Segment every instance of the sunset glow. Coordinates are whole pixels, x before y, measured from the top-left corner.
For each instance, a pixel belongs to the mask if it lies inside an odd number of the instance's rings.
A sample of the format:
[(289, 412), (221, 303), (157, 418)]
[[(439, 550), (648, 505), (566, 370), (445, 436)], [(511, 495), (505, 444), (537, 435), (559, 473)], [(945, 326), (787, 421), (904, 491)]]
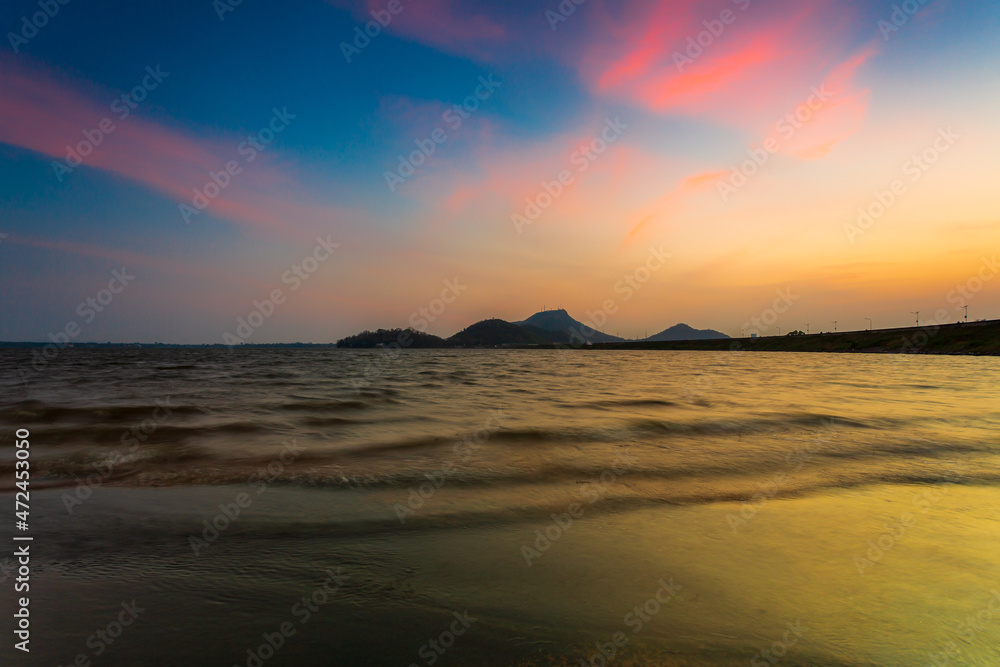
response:
[[(1000, 235), (995, 159), (1000, 145), (996, 3), (937, 0), (900, 19), (890, 2), (816, 3), (588, 0), (569, 13), (528, 3), (402, 2), (396, 15), (375, 1), (310, 3), (292, 9), (242, 4), (220, 14), (207, 2), (139, 12), (125, 33), (70, 4), (32, 39), (16, 38), (0, 56), (0, 163), (3, 178), (0, 265), (6, 303), (0, 339), (44, 340), (123, 263), (138, 275), (133, 287), (86, 334), (96, 341), (218, 342), (326, 234), (341, 246), (252, 341), (329, 341), (368, 326), (401, 326), (451, 278), (470, 286), (427, 330), (444, 336), (486, 316), (516, 321), (552, 303), (580, 315), (597, 307), (619, 279), (639, 266), (651, 246), (666, 248), (673, 256), (606, 325), (631, 337), (683, 321), (734, 335), (783, 288), (801, 297), (783, 323), (787, 329), (837, 319), (847, 327), (906, 325), (915, 310), (953, 309), (946, 296), (994, 255)], [(978, 318), (1000, 314), (1000, 283), (987, 283), (968, 304)], [(121, 40), (121, 52), (77, 57), (90, 41)], [(378, 15), (392, 18), (371, 37), (363, 31)], [(3, 25), (18, 26), (20, 8), (4, 8)]]

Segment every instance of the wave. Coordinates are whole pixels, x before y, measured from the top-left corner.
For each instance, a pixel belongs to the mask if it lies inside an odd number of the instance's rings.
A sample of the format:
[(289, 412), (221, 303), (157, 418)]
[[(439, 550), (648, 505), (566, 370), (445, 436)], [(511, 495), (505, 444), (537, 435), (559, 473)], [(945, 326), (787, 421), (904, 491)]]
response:
[[(603, 400), (587, 402), (579, 405), (590, 407), (595, 407), (612, 409), (622, 407), (673, 407), (677, 405), (675, 402), (659, 399), (620, 399), (616, 400)], [(578, 407), (575, 404), (567, 407)]]
[[(452, 454), (434, 458), (408, 460), (404, 466), (396, 456), (373, 458), (369, 453), (305, 450), (271, 474), (275, 483), (341, 488), (408, 488), (447, 480), (450, 485), (494, 491), (511, 487), (564, 487), (595, 482), (616, 470), (627, 486), (643, 483), (649, 486), (641, 493), (679, 501), (697, 489), (696, 495), (721, 500), (746, 499), (776, 480), (788, 488), (800, 487), (800, 491), (872, 483), (930, 484), (945, 481), (992, 483), (1000, 479), (999, 453), (995, 447), (945, 442), (924, 442), (918, 447), (900, 445), (870, 449), (864, 446), (825, 447), (804, 460), (758, 449), (734, 450), (725, 456), (705, 455), (699, 451), (678, 452), (661, 450), (653, 446), (614, 446), (585, 457), (552, 460), (542, 457), (522, 461), (487, 455), (464, 457)], [(79, 454), (65, 457), (37, 457), (33, 462), (33, 485), (56, 484), (109, 467), (130, 486), (242, 484), (277, 460), (277, 450), (252, 456), (222, 458), (194, 445), (151, 447), (124, 455), (120, 448), (101, 456)], [(15, 461), (0, 462), (0, 475), (13, 474)]]
[[(807, 427), (838, 429), (845, 428), (878, 429), (878, 425), (859, 420), (818, 414), (803, 414), (723, 420), (719, 419), (698, 419), (689, 421), (636, 418), (592, 426), (548, 428), (540, 427), (502, 428), (489, 433), (488, 439), (491, 443), (559, 446), (566, 443), (607, 443), (645, 441), (654, 438), (662, 439), (668, 436), (715, 435), (750, 435), (754, 434), (797, 431), (809, 435), (801, 429)], [(369, 442), (352, 448), (350, 453), (357, 456), (379, 456), (388, 452), (438, 448), (444, 445), (466, 441), (475, 436), (474, 432), (462, 432), (450, 435), (431, 435), (392, 441)]]
[[(84, 406), (78, 407), (52, 404), (36, 400), (27, 400), (0, 407), (0, 418), (14, 422), (40, 422), (48, 424), (60, 422), (99, 422), (113, 420), (121, 420), (125, 422), (138, 422), (163, 413), (164, 409), (159, 403), (148, 403), (133, 405)], [(170, 405), (167, 396), (163, 396), (164, 404), (172, 415), (192, 416), (205, 414), (212, 415), (213, 411), (201, 405)]]
[(53, 446), (90, 443), (115, 446), (136, 444), (142, 447), (171, 443), (181, 443), (191, 440), (206, 440), (223, 436), (238, 436), (272, 434), (277, 438), (285, 437), (292, 427), (287, 424), (281, 425), (271, 422), (239, 420), (212, 424), (182, 425), (162, 423), (145, 433), (141, 429), (141, 420), (131, 424), (116, 424), (102, 423), (47, 426), (36, 426), (31, 429), (33, 443)]
[(345, 400), (305, 400), (282, 403), (276, 406), (277, 410), (294, 412), (303, 411), (318, 412), (360, 410), (365, 410), (374, 407), (369, 401), (344, 399)]
[[(240, 523), (243, 538), (273, 544), (287, 539), (336, 538), (361, 538), (410, 532), (441, 533), (456, 530), (544, 524), (550, 523), (553, 515), (565, 513), (570, 502), (577, 502), (583, 509), (581, 520), (658, 507), (688, 507), (724, 503), (760, 502), (760, 491), (755, 489), (722, 488), (709, 490), (663, 487), (647, 489), (642, 493), (619, 493), (613, 490), (591, 502), (584, 495), (555, 497), (549, 496), (530, 503), (518, 494), (516, 502), (477, 503), (475, 507), (442, 502), (443, 498), (432, 496), (401, 522), (394, 512), (394, 503), (406, 506), (409, 495), (405, 485), (381, 496), (386, 511), (382, 515), (357, 518), (323, 514), (314, 518), (282, 516), (281, 520), (248, 514)], [(858, 489), (878, 484), (909, 485), (936, 484), (947, 493), (948, 486), (1000, 486), (1000, 473), (982, 478), (959, 480), (923, 475), (864, 476), (782, 487), (767, 495), (767, 502), (773, 502), (801, 498), (838, 489)], [(121, 544), (133, 544), (137, 549), (164, 542), (182, 543), (177, 536), (187, 537), (199, 523), (199, 517), (188, 521), (148, 521), (127, 527), (131, 539), (120, 539)], [(178, 480), (135, 474), (105, 483), (119, 487), (124, 482), (133, 486), (158, 487), (178, 485)], [(300, 483), (296, 486), (313, 487), (316, 493), (333, 492), (356, 485), (346, 483)], [(81, 549), (92, 545), (73, 543), (73, 558), (79, 557)], [(93, 547), (105, 550), (104, 540), (94, 540)], [(246, 479), (239, 479), (219, 484), (243, 485)], [(441, 494), (454, 493), (455, 488), (442, 487)], [(507, 492), (507, 500), (518, 490), (513, 486)], [(274, 482), (280, 488), (288, 485), (282, 482)], [(206, 505), (212, 510), (217, 511), (216, 505)], [(50, 486), (50, 490), (60, 490), (59, 486)], [(61, 488), (73, 486), (65, 483)]]

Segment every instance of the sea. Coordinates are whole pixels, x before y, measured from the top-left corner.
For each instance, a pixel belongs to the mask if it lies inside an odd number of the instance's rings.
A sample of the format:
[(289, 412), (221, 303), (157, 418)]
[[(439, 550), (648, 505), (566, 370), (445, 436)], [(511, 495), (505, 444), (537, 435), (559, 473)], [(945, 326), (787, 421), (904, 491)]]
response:
[[(1000, 665), (1000, 358), (963, 356), (667, 351), (128, 348), (64, 349), (45, 357), (24, 349), (0, 349), (0, 588), (2, 665), (207, 665), (257, 667), (280, 665), (441, 666), (623, 665)], [(21, 597), (30, 597), (30, 653), (15, 648)], [(19, 565), (13, 549), (30, 544), (29, 590), (18, 592)], [(17, 499), (30, 505), (26, 528), (16, 524)]]

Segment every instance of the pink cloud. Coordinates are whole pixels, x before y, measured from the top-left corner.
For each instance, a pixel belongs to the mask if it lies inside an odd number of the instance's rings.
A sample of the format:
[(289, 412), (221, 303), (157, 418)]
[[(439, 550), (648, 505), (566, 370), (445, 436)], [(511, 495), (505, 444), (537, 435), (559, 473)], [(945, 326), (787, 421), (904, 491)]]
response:
[[(623, 138), (588, 162), (583, 159), (605, 122), (599, 117), (593, 117), (572, 130), (542, 142), (528, 142), (515, 145), (505, 142), (485, 148), (473, 168), (440, 173), (428, 181), (421, 194), (436, 213), (431, 223), (438, 232), (468, 226), (473, 219), (481, 233), (494, 235), (505, 242), (517, 243), (522, 230), (538, 239), (571, 232), (580, 244), (592, 243), (601, 253), (614, 252), (622, 230), (634, 225), (632, 213), (647, 203), (664, 175), (682, 170), (675, 160), (648, 151)], [(561, 171), (570, 177), (537, 218), (531, 219), (531, 204), (554, 192)], [(689, 187), (706, 187), (696, 179)], [(526, 228), (522, 219), (530, 219)]]
[[(295, 178), (274, 166), (274, 146), (270, 147), (271, 154), (260, 152), (253, 163), (245, 162), (236, 149), (247, 137), (232, 137), (229, 141), (191, 137), (181, 132), (144, 119), (134, 114), (122, 120), (110, 107), (110, 101), (103, 104), (94, 101), (93, 97), (62, 83), (54, 74), (40, 68), (22, 65), (24, 59), (0, 54), (0, 87), (5, 93), (0, 99), (0, 142), (18, 146), (43, 154), (65, 164), (68, 146), (78, 147), (85, 140), (84, 131), (103, 138), (76, 169), (93, 168), (109, 172), (151, 188), (178, 202), (190, 205), (194, 188), (202, 188), (209, 182), (209, 173), (224, 170), (227, 162), (237, 160), (244, 168), (208, 207), (205, 212), (260, 231), (285, 234), (317, 228), (329, 228), (330, 220), (338, 214), (323, 205), (310, 203), (303, 193), (285, 196), (268, 192), (278, 187), (288, 189)], [(95, 132), (103, 119), (109, 119), (115, 128), (107, 133)], [(192, 225), (202, 220), (201, 215), (192, 217)], [(261, 124), (270, 120), (270, 109)], [(184, 220), (178, 212), (179, 224)]]
[[(746, 125), (767, 116), (792, 88), (799, 84), (804, 88), (816, 81), (816, 73), (841, 46), (842, 30), (849, 20), (828, 0), (781, 8), (780, 13), (750, 2), (743, 11), (738, 4), (707, 2), (703, 0), (631, 0), (611, 11), (601, 3), (589, 14), (590, 36), (582, 41), (572, 59), (584, 82), (596, 96), (630, 103), (653, 112), (714, 118), (730, 124)], [(728, 25), (719, 20), (723, 10), (727, 12)]]
[[(804, 121), (793, 125), (789, 122), (774, 126), (771, 131), (760, 143), (765, 145), (771, 142), (778, 147), (778, 151), (804, 160), (814, 160), (826, 156), (833, 147), (856, 133), (862, 126), (871, 92), (867, 89), (856, 89), (854, 79), (858, 71), (875, 52), (874, 48), (868, 48), (834, 67), (819, 86), (815, 86), (808, 97), (804, 96), (791, 113), (802, 110)], [(639, 212), (624, 240), (625, 245), (634, 241), (655, 222), (678, 210), (690, 196), (710, 188), (730, 175), (728, 170), (712, 170), (696, 173), (681, 180), (677, 186)]]

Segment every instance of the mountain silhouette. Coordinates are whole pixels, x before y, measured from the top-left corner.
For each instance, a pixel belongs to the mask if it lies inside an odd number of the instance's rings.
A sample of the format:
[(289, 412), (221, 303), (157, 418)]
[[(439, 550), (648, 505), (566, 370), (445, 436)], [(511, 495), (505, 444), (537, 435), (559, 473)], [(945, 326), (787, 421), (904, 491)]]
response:
[[(622, 338), (600, 332), (573, 318), (563, 309), (539, 311), (523, 321), (514, 323), (495, 318), (474, 323), (446, 340), (414, 329), (380, 329), (376, 331), (365, 331), (339, 340), (336, 346), (344, 348), (375, 348), (388, 347), (411, 348), (530, 346), (560, 345), (575, 346), (590, 344), (629, 342)], [(726, 339), (730, 337), (715, 330), (697, 330), (685, 324), (678, 324), (646, 339), (650, 342)]]
[(699, 330), (682, 323), (669, 328), (659, 333), (644, 339), (651, 342), (668, 341), (703, 340), (722, 339), (727, 339), (731, 337), (720, 332), (708, 329), (703, 330)]
[(388, 347), (405, 348), (441, 348), (448, 347), (447, 341), (436, 336), (418, 331), (412, 328), (406, 329), (379, 329), (375, 331), (366, 330), (360, 333), (340, 339), (336, 344), (338, 348), (359, 348), (364, 349)]
[(556, 334), (566, 339), (556, 342), (574, 342), (578, 343), (587, 342), (596, 343), (623, 342), (625, 339), (600, 332), (574, 319), (563, 309), (541, 311), (520, 322), (514, 322), (518, 325), (529, 327)]
[(524, 327), (499, 319), (491, 319), (478, 322), (447, 339), (449, 344), (467, 347), (504, 345), (542, 345), (554, 342), (551, 338), (536, 332), (533, 328)]

